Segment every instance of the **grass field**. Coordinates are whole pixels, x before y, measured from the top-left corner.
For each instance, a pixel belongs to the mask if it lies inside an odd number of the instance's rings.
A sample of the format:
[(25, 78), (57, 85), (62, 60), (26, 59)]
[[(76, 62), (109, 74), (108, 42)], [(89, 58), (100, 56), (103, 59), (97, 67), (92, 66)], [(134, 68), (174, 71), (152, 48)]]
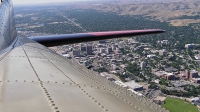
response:
[(166, 103), (162, 105), (162, 106), (171, 112), (199, 112), (197, 107), (190, 103), (184, 101), (184, 100), (173, 98), (168, 98), (170, 97), (166, 98), (165, 102)]

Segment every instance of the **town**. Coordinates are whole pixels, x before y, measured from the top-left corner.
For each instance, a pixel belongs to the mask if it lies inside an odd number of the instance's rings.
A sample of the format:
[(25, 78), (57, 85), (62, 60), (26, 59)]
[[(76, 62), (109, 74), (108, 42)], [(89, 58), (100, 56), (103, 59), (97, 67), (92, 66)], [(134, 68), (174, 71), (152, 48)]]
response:
[[(164, 90), (171, 91), (177, 91), (177, 93), (181, 93), (186, 92), (185, 87), (190, 86), (188, 85), (198, 87), (200, 79), (198, 73), (198, 71), (194, 69), (190, 70), (185, 70), (183, 66), (180, 72), (178, 69), (172, 67), (164, 68), (165, 64), (161, 64), (164, 69), (154, 69), (154, 66), (161, 66), (156, 64), (147, 64), (147, 63), (156, 61), (159, 58), (165, 56), (160, 62), (167, 61), (169, 64), (171, 58), (176, 57), (171, 54), (165, 50), (157, 50), (151, 49), (151, 46), (147, 43), (139, 43), (133, 38), (130, 39), (126, 38), (125, 39), (121, 39), (102, 41), (91, 43), (83, 43), (71, 45), (62, 46), (58, 47), (54, 50), (60, 54), (71, 60), (73, 60), (89, 69), (97, 72), (103, 77), (111, 81), (115, 81), (116, 84), (127, 88), (131, 91), (133, 91), (140, 96), (147, 97), (155, 101), (157, 97), (165, 96)], [(141, 56), (137, 51), (140, 49), (144, 49), (146, 55)], [(190, 49), (191, 46), (186, 45), (186, 49)], [(167, 40), (163, 40), (162, 42), (167, 42)], [(171, 64), (173, 61), (177, 61), (172, 59)], [(162, 88), (164, 84), (165, 88)], [(182, 56), (176, 55), (180, 57)]]

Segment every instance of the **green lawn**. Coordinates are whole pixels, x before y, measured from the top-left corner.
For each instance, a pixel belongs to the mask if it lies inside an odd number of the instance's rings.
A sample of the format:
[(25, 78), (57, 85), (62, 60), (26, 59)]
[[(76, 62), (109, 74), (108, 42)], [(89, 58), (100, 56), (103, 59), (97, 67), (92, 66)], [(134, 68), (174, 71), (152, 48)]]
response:
[(165, 105), (164, 103), (162, 106), (171, 112), (199, 112), (197, 107), (190, 103), (186, 102), (183, 100), (178, 99), (174, 98), (167, 97), (165, 101)]

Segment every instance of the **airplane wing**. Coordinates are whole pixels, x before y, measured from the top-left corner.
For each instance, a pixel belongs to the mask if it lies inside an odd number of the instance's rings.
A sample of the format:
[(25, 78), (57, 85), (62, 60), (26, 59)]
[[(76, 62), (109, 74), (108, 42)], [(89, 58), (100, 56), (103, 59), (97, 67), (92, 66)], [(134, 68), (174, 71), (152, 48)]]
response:
[(56, 35), (42, 36), (28, 37), (31, 39), (41, 44), (47, 46), (45, 47), (49, 47), (61, 45), (71, 44), (83, 42), (93, 41), (109, 39), (125, 37), (129, 37), (143, 35), (152, 34), (163, 33), (166, 31), (159, 29), (148, 29), (146, 30), (134, 30), (118, 31), (100, 32), (81, 33), (75, 34), (68, 34)]
[[(12, 7), (10, 0), (4, 0), (0, 7), (0, 21), (2, 24), (0, 23), (0, 60), (0, 112), (107, 112), (105, 111), (112, 112), (167, 112), (164, 108), (160, 107), (146, 99), (142, 98), (138, 96), (133, 93), (127, 91), (126, 88), (121, 87), (103, 78), (96, 73), (87, 69), (84, 67), (78, 64), (73, 60), (69, 60), (61, 56), (53, 51), (42, 45), (28, 38), (20, 37), (15, 37), (15, 32), (13, 20)], [(2, 41), (4, 43), (2, 46)]]
[(18, 37), (18, 40), (12, 49), (5, 53), (0, 55), (1, 59), (0, 64), (0, 112), (68, 112), (106, 112), (104, 111), (113, 112), (167, 112), (166, 110), (151, 102), (147, 99), (142, 98), (131, 92), (127, 91), (127, 89), (119, 86), (112, 82), (102, 77), (97, 73), (91, 71), (80, 65), (73, 60), (69, 60), (63, 57), (43, 46), (27, 38)]

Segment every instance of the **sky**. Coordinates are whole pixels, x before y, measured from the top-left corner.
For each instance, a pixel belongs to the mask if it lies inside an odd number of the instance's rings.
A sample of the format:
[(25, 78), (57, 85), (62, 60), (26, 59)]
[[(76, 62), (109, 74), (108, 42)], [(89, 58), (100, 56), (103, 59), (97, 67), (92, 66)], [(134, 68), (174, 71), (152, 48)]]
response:
[(92, 1), (90, 0), (12, 0), (14, 5), (23, 4), (32, 4), (45, 3), (59, 2), (65, 2), (78, 1)]

